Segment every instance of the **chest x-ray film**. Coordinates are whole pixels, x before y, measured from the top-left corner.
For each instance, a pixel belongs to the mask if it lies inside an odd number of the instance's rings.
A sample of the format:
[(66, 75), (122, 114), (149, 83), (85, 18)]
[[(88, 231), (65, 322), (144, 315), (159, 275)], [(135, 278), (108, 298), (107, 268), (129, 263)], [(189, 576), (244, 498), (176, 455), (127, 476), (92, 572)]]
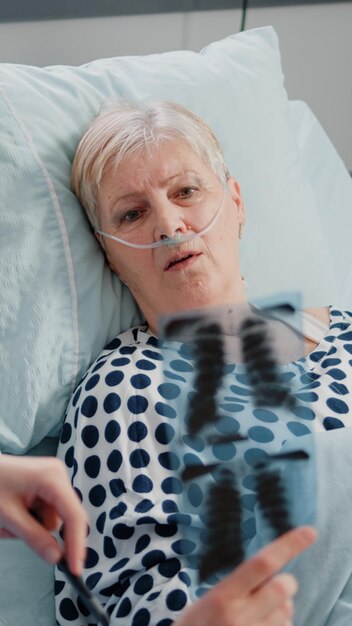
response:
[(176, 434), (173, 440), (171, 453), (177, 460), (178, 507), (184, 535), (183, 548), (190, 567), (197, 571), (199, 583), (213, 582), (218, 576), (233, 568), (275, 537), (298, 525), (315, 523), (316, 483), (313, 437), (309, 436), (311, 431), (310, 415), (302, 388), (302, 378), (305, 374), (304, 340), (300, 327), (300, 317), (297, 297), (290, 296), (288, 300), (278, 299), (259, 308), (244, 304), (204, 311), (196, 311), (164, 317), (160, 324), (164, 361), (165, 380), (177, 379), (180, 392), (178, 396)]

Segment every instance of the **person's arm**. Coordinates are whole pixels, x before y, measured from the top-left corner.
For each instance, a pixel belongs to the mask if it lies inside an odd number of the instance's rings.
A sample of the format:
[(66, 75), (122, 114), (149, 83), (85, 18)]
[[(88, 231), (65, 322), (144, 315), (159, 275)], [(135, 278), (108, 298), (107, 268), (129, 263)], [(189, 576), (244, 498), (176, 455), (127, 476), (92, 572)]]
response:
[[(20, 457), (2, 454), (0, 458), (0, 538), (21, 538), (42, 557), (50, 562), (55, 564), (65, 553), (71, 572), (80, 575), (85, 557), (85, 540), (87, 532), (87, 516), (76, 494), (71, 486), (64, 464), (54, 457)], [(61, 547), (51, 533), (59, 528), (64, 522), (64, 548)]]

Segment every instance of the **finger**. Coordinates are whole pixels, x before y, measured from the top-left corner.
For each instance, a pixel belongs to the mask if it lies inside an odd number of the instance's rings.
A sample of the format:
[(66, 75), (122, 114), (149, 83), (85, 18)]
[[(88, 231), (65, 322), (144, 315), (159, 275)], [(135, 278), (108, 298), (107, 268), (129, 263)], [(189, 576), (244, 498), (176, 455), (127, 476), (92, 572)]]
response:
[(50, 532), (57, 531), (60, 527), (62, 523), (55, 509), (52, 505), (47, 503), (40, 499), (36, 499), (34, 503), (30, 506), (30, 512), (39, 523)]
[[(250, 599), (243, 613), (244, 617), (244, 622), (250, 624), (260, 622), (268, 617), (274, 612), (285, 607), (289, 602), (291, 605), (291, 600), (297, 591), (298, 587), (296, 579), (290, 574), (283, 573), (274, 577), (250, 594)], [(291, 614), (286, 611), (286, 618)]]
[(290, 561), (297, 556), (304, 550), (314, 543), (317, 537), (317, 533), (313, 527), (305, 526), (289, 531), (265, 547), (252, 558), (239, 566), (220, 583), (216, 586), (218, 591), (230, 598), (240, 597), (249, 593), (262, 584), (278, 572)]
[(7, 530), (16, 537), (24, 541), (43, 558), (52, 563), (56, 563), (62, 556), (62, 552), (57, 542), (51, 534), (40, 524), (33, 517), (26, 509), (21, 502), (15, 504), (17, 505), (12, 504), (7, 513), (7, 519), (4, 520)]
[(86, 539), (88, 526), (85, 515), (78, 517), (78, 514), (76, 517), (68, 518), (64, 525), (64, 538), (65, 552), (71, 572), (78, 576), (82, 575), (84, 563), (86, 558)]
[(0, 528), (0, 539), (5, 539), (11, 538), (11, 539), (16, 537), (15, 535), (6, 529), (4, 528)]
[(81, 575), (86, 554), (86, 540), (88, 523), (86, 514), (82, 506), (78, 497), (67, 478), (67, 480), (52, 485), (51, 490), (51, 501), (64, 525), (64, 538), (65, 552), (71, 572), (76, 575)]
[(264, 620), (259, 622), (257, 626), (293, 626), (293, 622), (291, 620), (293, 613), (293, 605), (291, 601), (286, 601), (288, 602), (274, 611)]

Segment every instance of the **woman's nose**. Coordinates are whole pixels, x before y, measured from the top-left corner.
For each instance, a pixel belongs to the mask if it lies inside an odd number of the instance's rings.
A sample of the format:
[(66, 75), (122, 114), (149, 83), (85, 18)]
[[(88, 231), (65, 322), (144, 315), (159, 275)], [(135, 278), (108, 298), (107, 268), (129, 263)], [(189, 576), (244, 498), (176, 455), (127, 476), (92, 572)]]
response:
[(162, 206), (155, 210), (155, 219), (154, 240), (157, 241), (168, 238), (173, 238), (177, 234), (187, 233), (187, 226), (182, 215), (182, 209), (171, 202), (166, 201)]

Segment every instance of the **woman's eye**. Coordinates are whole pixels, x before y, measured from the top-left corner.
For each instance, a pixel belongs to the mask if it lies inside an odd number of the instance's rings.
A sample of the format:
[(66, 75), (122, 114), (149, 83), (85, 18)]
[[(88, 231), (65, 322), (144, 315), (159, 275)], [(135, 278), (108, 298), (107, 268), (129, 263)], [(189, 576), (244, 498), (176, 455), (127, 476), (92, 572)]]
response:
[(198, 190), (194, 187), (183, 187), (179, 192), (179, 194), (180, 196), (185, 198), (190, 197), (192, 194)]
[(132, 222), (137, 220), (140, 216), (140, 210), (136, 209), (134, 209), (126, 212), (122, 215), (120, 220), (122, 223), (127, 222)]

